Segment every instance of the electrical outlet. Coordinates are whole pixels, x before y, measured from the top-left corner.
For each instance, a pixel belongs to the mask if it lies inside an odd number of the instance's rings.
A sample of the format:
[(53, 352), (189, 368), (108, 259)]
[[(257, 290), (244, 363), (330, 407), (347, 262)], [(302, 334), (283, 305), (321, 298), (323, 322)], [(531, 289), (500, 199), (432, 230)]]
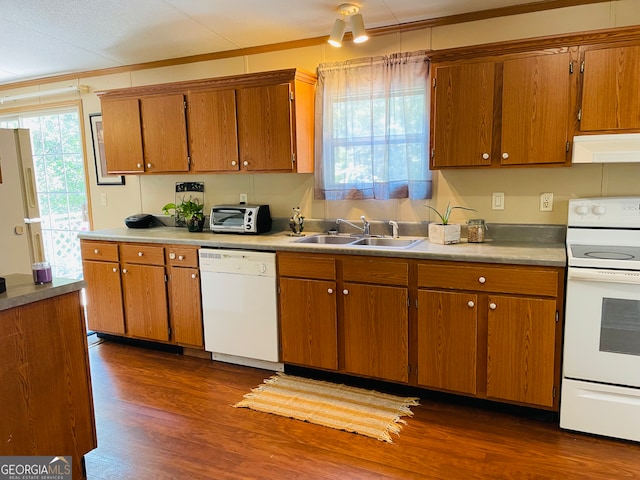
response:
[(540, 211), (547, 212), (552, 211), (553, 209), (553, 193), (543, 193), (541, 194), (540, 195)]
[(248, 198), (246, 193), (241, 193), (239, 196), (239, 200), (240, 204), (246, 204), (247, 202), (247, 198)]
[(107, 195), (106, 193), (101, 193), (100, 196), (100, 200), (101, 206), (108, 206), (108, 202)]
[(495, 210), (504, 210), (504, 192), (496, 192), (492, 193), (492, 209)]

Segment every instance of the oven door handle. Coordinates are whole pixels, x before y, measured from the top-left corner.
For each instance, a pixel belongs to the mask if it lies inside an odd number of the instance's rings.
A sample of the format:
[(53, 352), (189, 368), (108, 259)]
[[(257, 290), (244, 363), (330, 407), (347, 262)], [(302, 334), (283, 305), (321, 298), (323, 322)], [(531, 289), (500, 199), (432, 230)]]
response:
[(568, 280), (577, 280), (612, 283), (637, 284), (640, 284), (640, 272), (630, 271), (624, 271), (601, 269), (569, 268), (567, 276)]

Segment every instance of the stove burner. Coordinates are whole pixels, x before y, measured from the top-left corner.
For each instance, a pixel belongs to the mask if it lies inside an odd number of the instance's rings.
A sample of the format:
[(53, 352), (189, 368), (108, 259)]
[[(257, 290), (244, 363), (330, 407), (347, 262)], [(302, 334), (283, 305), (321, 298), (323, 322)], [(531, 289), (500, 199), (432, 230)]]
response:
[(590, 252), (585, 252), (584, 255), (586, 257), (599, 259), (614, 260), (632, 260), (636, 257), (630, 254), (619, 252), (595, 251)]

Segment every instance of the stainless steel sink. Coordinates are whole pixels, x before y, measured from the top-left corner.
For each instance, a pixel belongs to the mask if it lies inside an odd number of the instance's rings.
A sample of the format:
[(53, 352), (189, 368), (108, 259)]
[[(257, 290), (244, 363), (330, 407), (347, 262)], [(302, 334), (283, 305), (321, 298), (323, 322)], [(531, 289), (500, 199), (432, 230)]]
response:
[(368, 237), (367, 238), (363, 238), (351, 244), (351, 245), (356, 246), (365, 246), (384, 247), (407, 248), (411, 247), (416, 244), (422, 241), (422, 239), (412, 239), (392, 238)]
[(421, 239), (411, 239), (380, 237), (358, 237), (339, 235), (317, 234), (295, 240), (296, 243), (327, 245), (342, 245), (346, 247), (361, 247), (366, 246), (384, 248), (409, 248), (423, 240)]
[(308, 237), (301, 238), (294, 241), (297, 243), (322, 244), (331, 245), (341, 245), (348, 244), (352, 243), (358, 239), (350, 236), (345, 236), (322, 234), (317, 235), (313, 235)]

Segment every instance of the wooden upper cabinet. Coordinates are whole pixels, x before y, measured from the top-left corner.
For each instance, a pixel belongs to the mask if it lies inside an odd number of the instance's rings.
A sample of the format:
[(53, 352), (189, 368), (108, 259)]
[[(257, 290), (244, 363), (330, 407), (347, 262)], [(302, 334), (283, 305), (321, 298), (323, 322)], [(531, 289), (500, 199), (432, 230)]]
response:
[(615, 132), (640, 130), (640, 89), (637, 82), (640, 77), (640, 46), (620, 46), (612, 48), (594, 48), (584, 47), (583, 52), (583, 70), (581, 108), (581, 119), (579, 123), (579, 131), (583, 132), (608, 131)]
[(230, 171), (239, 171), (238, 152), (238, 141), (236, 115), (236, 90), (221, 90), (213, 91), (192, 92), (187, 95), (189, 136), (189, 144), (191, 159), (191, 170), (195, 172)]
[(463, 166), (487, 166), (491, 164), (491, 158), (495, 64), (490, 62), (435, 67), (435, 81), (432, 147), (433, 153), (431, 163), (433, 168)]
[(173, 94), (160, 96), (144, 97), (140, 99), (144, 151), (145, 171), (149, 173), (180, 172), (187, 172), (189, 168), (185, 107), (185, 100), (183, 94)]
[(571, 59), (569, 53), (562, 53), (529, 57), (505, 61), (503, 67), (502, 121), (500, 163), (504, 165), (551, 164), (562, 164), (568, 161), (568, 147), (571, 104), (570, 97), (571, 92), (570, 69)]
[(106, 161), (110, 173), (221, 172), (274, 172), (313, 173), (314, 151), (314, 113), (316, 76), (296, 69), (289, 69), (269, 72), (112, 90), (98, 93), (102, 103), (105, 137)]
[(476, 60), (435, 67), (435, 87), (432, 120), (432, 168), (461, 167), (493, 167), (519, 165), (569, 164), (570, 158), (566, 148), (569, 136), (572, 84), (570, 74), (570, 53), (548, 53), (505, 58), (484, 62)]
[(102, 99), (102, 114), (106, 168), (109, 173), (142, 173), (144, 168), (139, 101), (137, 98), (120, 98), (116, 99)]
[(291, 91), (289, 82), (284, 84), (244, 88), (238, 90), (238, 122), (239, 144), (241, 168), (248, 171), (273, 170), (292, 171), (294, 166), (292, 139)]

